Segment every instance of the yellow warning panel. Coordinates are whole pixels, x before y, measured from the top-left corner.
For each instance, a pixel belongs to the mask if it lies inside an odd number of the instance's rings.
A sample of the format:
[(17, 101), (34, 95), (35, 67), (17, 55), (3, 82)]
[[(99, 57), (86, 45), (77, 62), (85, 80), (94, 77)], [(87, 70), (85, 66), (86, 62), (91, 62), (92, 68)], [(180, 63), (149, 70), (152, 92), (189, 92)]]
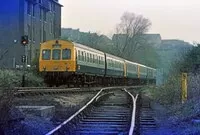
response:
[(182, 73), (181, 78), (181, 82), (182, 96), (182, 103), (184, 103), (187, 99), (187, 73)]

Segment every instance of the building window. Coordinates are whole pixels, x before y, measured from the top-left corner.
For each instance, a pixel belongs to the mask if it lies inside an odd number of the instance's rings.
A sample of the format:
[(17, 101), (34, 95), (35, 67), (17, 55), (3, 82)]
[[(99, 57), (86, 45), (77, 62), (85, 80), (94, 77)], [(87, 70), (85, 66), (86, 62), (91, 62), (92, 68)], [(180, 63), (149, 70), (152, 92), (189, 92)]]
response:
[(27, 14), (31, 15), (31, 12), (32, 6), (30, 2), (27, 2)]
[(59, 36), (61, 36), (61, 25), (59, 25)]
[(53, 30), (54, 38), (56, 38), (56, 31), (57, 33), (56, 28), (56, 22), (55, 24), (56, 20), (55, 14), (54, 13), (53, 22)]
[(40, 42), (42, 42), (43, 38), (42, 30), (42, 26), (40, 29)]
[(31, 26), (30, 25), (26, 26), (28, 27), (28, 37), (30, 41), (32, 39), (31, 35), (32, 37), (31, 30)]
[(42, 11), (43, 11), (41, 7), (39, 11), (40, 16), (40, 20), (42, 20)]
[(55, 11), (55, 7), (56, 9), (54, 2), (52, 5), (52, 10)]
[(47, 11), (43, 10), (43, 20), (46, 21), (47, 21)]
[(52, 3), (53, 2), (49, 1), (49, 10), (52, 11)]
[(42, 0), (39, 0), (40, 5), (42, 2)]
[(35, 16), (35, 5), (33, 5), (33, 10), (32, 13), (33, 11), (33, 16)]
[(33, 24), (33, 29), (32, 36), (34, 42), (35, 40), (35, 24)]
[(46, 40), (46, 31), (44, 29), (43, 34), (43, 42), (47, 41)]
[(50, 32), (52, 35), (53, 31), (53, 21), (51, 19), (50, 24)]

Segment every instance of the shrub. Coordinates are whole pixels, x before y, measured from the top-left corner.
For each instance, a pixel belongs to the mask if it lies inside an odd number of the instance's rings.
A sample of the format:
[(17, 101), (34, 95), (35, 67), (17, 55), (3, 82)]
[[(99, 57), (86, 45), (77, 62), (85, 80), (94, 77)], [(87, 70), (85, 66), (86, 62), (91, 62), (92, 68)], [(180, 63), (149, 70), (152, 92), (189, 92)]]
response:
[(171, 76), (166, 83), (162, 86), (154, 88), (148, 88), (146, 92), (147, 93), (149, 94), (152, 99), (160, 103), (161, 104), (166, 105), (170, 105), (178, 103), (180, 103), (181, 99), (180, 101), (181, 94), (180, 96), (181, 93), (180, 88), (180, 76), (176, 77), (178, 76)]
[[(21, 86), (22, 82), (22, 77), (23, 73), (22, 71), (14, 70), (0, 70), (0, 87), (17, 87)], [(37, 75), (36, 75), (32, 72), (26, 72), (25, 78), (26, 80), (26, 86), (44, 86), (43, 79)]]

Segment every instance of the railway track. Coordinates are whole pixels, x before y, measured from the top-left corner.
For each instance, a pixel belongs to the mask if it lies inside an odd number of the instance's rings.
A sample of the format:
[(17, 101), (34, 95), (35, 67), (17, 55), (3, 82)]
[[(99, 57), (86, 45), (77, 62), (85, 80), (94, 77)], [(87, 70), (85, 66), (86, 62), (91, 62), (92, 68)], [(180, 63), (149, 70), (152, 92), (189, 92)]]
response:
[(157, 128), (156, 122), (154, 118), (155, 117), (155, 113), (154, 112), (151, 108), (150, 99), (146, 97), (145, 98), (143, 95), (142, 100), (140, 103), (140, 116), (138, 117), (139, 119), (139, 131), (140, 135), (149, 135), (156, 134)]
[[(76, 93), (93, 92), (98, 92), (101, 88), (102, 87), (97, 87), (81, 88), (73, 88), (57, 87), (16, 87), (13, 89), (13, 93), (14, 97), (18, 97), (18, 98), (30, 96), (37, 96), (50, 95), (63, 94), (72, 93)], [(133, 88), (139, 88), (142, 86), (136, 86)], [(122, 86), (118, 88), (123, 88), (123, 86)], [(127, 87), (130, 88), (132, 87)]]
[(135, 122), (135, 116), (136, 104), (137, 96), (134, 97), (134, 96), (125, 89), (117, 88), (119, 89), (113, 88), (108, 88), (110, 89), (105, 88), (100, 91), (82, 108), (68, 119), (54, 129), (45, 135), (52, 135), (56, 134), (61, 135), (80, 135), (78, 134), (86, 135), (90, 134), (109, 135), (113, 134), (132, 135), (134, 130)]
[(37, 96), (50, 95), (63, 94), (72, 93), (76, 93), (93, 92), (98, 92), (100, 88), (91, 88), (87, 89), (75, 88), (59, 88), (43, 87), (18, 87), (20, 88), (15, 88), (14, 91), (14, 97), (18, 97), (18, 98), (30, 96)]

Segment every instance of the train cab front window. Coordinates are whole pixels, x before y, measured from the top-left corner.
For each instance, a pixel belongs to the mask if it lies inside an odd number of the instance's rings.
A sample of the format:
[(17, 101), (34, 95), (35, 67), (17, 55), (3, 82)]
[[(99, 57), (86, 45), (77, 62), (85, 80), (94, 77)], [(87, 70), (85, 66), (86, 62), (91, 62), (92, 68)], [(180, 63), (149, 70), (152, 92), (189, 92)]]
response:
[(69, 49), (63, 49), (62, 52), (62, 59), (64, 60), (71, 59), (71, 50)]
[(42, 60), (50, 60), (51, 52), (51, 50), (49, 49), (45, 49), (43, 50), (42, 51)]
[(55, 49), (53, 50), (52, 59), (55, 60), (60, 60), (61, 54), (61, 50), (59, 49)]

